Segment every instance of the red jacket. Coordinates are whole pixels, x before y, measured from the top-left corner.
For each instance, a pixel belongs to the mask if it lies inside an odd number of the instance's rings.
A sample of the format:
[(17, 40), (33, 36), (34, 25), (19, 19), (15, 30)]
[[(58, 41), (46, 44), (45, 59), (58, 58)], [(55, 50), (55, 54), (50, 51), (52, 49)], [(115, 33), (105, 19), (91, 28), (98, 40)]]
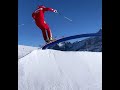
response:
[(39, 27), (44, 25), (45, 24), (44, 21), (44, 14), (46, 11), (50, 11), (54, 12), (55, 10), (51, 8), (47, 8), (44, 6), (39, 6), (32, 14), (32, 16), (35, 20), (37, 26), (39, 26)]

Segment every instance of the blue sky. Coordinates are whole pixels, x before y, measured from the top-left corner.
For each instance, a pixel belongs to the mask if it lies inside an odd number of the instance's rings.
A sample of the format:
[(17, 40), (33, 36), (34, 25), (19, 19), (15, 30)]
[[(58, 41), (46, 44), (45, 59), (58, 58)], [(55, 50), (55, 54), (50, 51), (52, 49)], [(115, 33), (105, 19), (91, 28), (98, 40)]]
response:
[[(50, 7), (54, 9), (57, 9), (62, 15), (57, 14), (52, 12), (46, 12), (45, 15), (45, 20), (49, 25), (52, 31), (54, 37), (60, 38), (63, 36), (68, 36), (73, 35), (86, 33), (97, 32), (102, 26), (102, 0), (18, 0), (18, 44), (20, 45), (24, 45), (35, 46), (44, 45), (45, 43), (43, 39), (41, 31), (36, 25), (33, 21), (32, 14), (32, 12), (36, 9), (37, 5), (45, 5), (46, 7)], [(73, 20), (72, 21), (72, 22), (69, 21), (62, 16), (63, 15)], [(78, 38), (77, 40), (79, 40)]]

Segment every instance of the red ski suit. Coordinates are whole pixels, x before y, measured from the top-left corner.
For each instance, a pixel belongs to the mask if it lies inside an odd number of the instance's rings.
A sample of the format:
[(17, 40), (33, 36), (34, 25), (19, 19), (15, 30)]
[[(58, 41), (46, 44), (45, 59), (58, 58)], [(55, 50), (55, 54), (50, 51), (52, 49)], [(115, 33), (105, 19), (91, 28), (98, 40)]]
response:
[[(44, 21), (44, 14), (46, 11), (50, 11), (54, 12), (55, 10), (51, 8), (47, 8), (44, 6), (39, 6), (32, 14), (32, 16), (35, 20), (36, 25), (42, 30), (43, 37), (45, 41), (51, 38), (52, 36), (52, 34), (48, 24)], [(46, 32), (47, 30), (47, 34), (46, 36)]]

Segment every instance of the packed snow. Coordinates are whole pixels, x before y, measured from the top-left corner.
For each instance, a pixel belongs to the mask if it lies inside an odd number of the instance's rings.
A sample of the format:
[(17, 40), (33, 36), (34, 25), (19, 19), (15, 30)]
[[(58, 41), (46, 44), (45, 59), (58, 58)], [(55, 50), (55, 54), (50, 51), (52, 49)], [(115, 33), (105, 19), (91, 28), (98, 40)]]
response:
[[(71, 51), (66, 51), (48, 50), (35, 49), (37, 50), (34, 50), (29, 54), (24, 57), (19, 59), (18, 62), (18, 90), (102, 90), (102, 52), (85, 52), (77, 51), (79, 52)], [(22, 53), (21, 50), (20, 53)]]
[(22, 45), (18, 45), (18, 59), (19, 59), (25, 56), (34, 50), (38, 49), (38, 47), (34, 47)]

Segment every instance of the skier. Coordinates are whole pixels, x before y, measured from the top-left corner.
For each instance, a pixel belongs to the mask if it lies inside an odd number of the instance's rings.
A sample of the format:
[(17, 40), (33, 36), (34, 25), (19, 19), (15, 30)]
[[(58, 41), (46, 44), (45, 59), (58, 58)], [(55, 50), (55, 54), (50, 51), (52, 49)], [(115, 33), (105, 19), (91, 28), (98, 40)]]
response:
[[(48, 24), (45, 22), (44, 17), (44, 13), (47, 11), (51, 11), (57, 13), (58, 13), (57, 10), (51, 9), (53, 8), (48, 8), (43, 5), (39, 6), (38, 7), (32, 14), (33, 19), (34, 18), (36, 24), (42, 31), (43, 37), (46, 43), (50, 43), (50, 42), (55, 40), (53, 39), (51, 30)], [(47, 33), (47, 34), (46, 35), (46, 33)]]

